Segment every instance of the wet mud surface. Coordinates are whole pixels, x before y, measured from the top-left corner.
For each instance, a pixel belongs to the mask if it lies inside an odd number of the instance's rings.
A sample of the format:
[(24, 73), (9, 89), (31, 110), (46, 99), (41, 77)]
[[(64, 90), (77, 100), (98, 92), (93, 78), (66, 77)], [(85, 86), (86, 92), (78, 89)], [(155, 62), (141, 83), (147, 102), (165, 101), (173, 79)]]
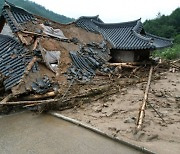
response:
[(36, 115), (31, 112), (25, 112), (23, 113), (18, 113), (13, 115), (5, 116), (0, 116), (0, 148), (1, 154), (25, 154), (23, 153), (32, 154), (47, 154), (51, 153), (56, 154), (62, 153), (67, 154), (90, 154), (94, 153), (101, 154), (101, 153), (106, 154), (127, 154), (131, 153), (135, 154), (142, 153), (124, 145), (122, 145), (114, 141), (90, 131), (80, 127), (47, 114)]

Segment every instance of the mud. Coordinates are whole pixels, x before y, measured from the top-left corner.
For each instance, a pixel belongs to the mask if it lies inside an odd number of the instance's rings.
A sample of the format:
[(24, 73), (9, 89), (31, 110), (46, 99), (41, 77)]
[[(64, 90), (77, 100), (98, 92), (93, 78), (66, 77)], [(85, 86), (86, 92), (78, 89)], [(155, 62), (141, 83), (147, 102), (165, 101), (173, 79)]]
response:
[(27, 113), (22, 113), (13, 115), (0, 117), (0, 148), (1, 154), (22, 154), (27, 153), (31, 154), (31, 153), (35, 154), (64, 153), (69, 154), (67, 153), (80, 154), (98, 154), (102, 153), (107, 154), (111, 153), (112, 154), (127, 154), (131, 153), (136, 154), (142, 153), (141, 152), (121, 144), (90, 131), (59, 119), (54, 117), (50, 115), (35, 115), (25, 112)]
[(83, 104), (79, 107), (75, 107), (72, 109), (60, 112), (62, 114), (89, 124), (97, 128), (114, 136), (128, 140), (134, 143), (145, 147), (160, 154), (171, 153), (175, 154), (180, 153), (180, 122), (179, 118), (180, 114), (180, 72), (171, 73), (167, 71), (159, 73), (162, 79), (158, 80), (153, 80), (150, 90), (149, 94), (149, 98), (148, 102), (154, 107), (163, 118), (166, 122), (165, 124), (158, 115), (152, 108), (149, 104), (147, 107), (145, 114), (144, 122), (142, 130), (135, 134), (135, 130), (139, 109), (143, 98), (146, 82), (138, 83), (121, 88), (119, 92), (113, 95), (108, 96), (108, 93), (98, 100), (87, 104)]

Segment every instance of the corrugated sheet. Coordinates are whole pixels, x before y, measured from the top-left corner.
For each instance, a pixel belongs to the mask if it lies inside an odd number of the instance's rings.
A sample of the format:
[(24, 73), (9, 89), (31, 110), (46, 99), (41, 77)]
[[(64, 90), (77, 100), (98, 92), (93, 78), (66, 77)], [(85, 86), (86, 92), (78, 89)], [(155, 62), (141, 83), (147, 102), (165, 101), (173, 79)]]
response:
[[(95, 19), (98, 17), (80, 17), (76, 22), (77, 26), (78, 26), (92, 32), (101, 33), (105, 38), (107, 40), (110, 42), (114, 49), (127, 50), (143, 50), (147, 49), (152, 50), (157, 48), (161, 48), (169, 46), (173, 45), (172, 44), (172, 40), (150, 35), (143, 34), (145, 35), (140, 34), (143, 32), (144, 33), (143, 25), (140, 20), (140, 19), (134, 21), (121, 23), (110, 24), (106, 24)], [(101, 21), (99, 18), (98, 19)]]
[(24, 73), (26, 67), (29, 62), (32, 58), (32, 56), (28, 55), (28, 51), (24, 49), (22, 45), (14, 39), (11, 37), (4, 35), (0, 35), (0, 73), (5, 77), (4, 84), (6, 90), (8, 90), (19, 83)]

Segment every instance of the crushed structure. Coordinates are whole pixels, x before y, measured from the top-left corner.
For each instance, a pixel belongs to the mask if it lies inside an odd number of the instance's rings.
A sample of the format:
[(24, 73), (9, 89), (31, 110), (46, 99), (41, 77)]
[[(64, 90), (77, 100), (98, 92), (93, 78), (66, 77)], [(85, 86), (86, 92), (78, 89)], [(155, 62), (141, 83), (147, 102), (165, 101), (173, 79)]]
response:
[[(90, 83), (97, 73), (103, 76), (104, 75), (108, 76), (117, 70), (109, 64), (109, 61), (120, 62), (125, 62), (142, 61), (149, 58), (150, 51), (160, 48), (168, 47), (172, 45), (172, 40), (163, 38), (148, 34), (144, 31), (142, 23), (138, 20), (126, 23), (112, 24), (106, 24), (96, 16), (97, 17), (81, 17), (74, 22), (67, 24), (62, 24), (54, 22), (32, 14), (23, 9), (6, 2), (0, 18), (0, 40), (0, 75), (5, 91), (9, 93), (14, 97), (18, 97), (25, 96), (30, 94), (35, 95), (31, 99), (39, 99), (49, 97), (54, 97), (58, 95), (63, 98), (69, 89), (75, 81), (81, 85), (85, 83)], [(3, 101), (8, 101), (10, 97), (3, 99)]]
[(14, 96), (32, 92), (36, 94), (43, 94), (51, 91), (55, 91), (60, 93), (64, 93), (64, 87), (68, 86), (69, 81), (75, 79), (81, 82), (88, 81), (94, 77), (96, 69), (103, 70), (103, 64), (107, 62), (110, 58), (109, 54), (110, 54), (108, 45), (100, 34), (96, 34), (86, 31), (81, 28), (77, 27), (75, 23), (71, 23), (67, 25), (59, 24), (34, 15), (10, 3), (6, 3), (2, 11), (2, 14), (0, 18), (1, 31), (4, 33), (8, 27), (13, 32), (8, 35), (0, 35), (0, 40), (1, 48), (0, 52), (1, 56), (1, 62), (0, 71), (4, 79), (3, 83), (6, 91), (11, 90)]

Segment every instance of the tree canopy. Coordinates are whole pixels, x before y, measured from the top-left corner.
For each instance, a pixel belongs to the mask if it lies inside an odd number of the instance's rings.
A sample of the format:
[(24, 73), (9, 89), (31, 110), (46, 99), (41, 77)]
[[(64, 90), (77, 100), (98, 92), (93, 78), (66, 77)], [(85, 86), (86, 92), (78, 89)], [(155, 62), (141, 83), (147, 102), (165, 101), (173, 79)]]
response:
[(176, 9), (169, 15), (168, 16), (162, 15), (159, 12), (158, 15), (155, 19), (150, 20), (146, 20), (144, 23), (144, 27), (147, 32), (160, 36), (168, 38), (174, 38), (176, 39), (180, 33), (180, 9), (179, 7)]

